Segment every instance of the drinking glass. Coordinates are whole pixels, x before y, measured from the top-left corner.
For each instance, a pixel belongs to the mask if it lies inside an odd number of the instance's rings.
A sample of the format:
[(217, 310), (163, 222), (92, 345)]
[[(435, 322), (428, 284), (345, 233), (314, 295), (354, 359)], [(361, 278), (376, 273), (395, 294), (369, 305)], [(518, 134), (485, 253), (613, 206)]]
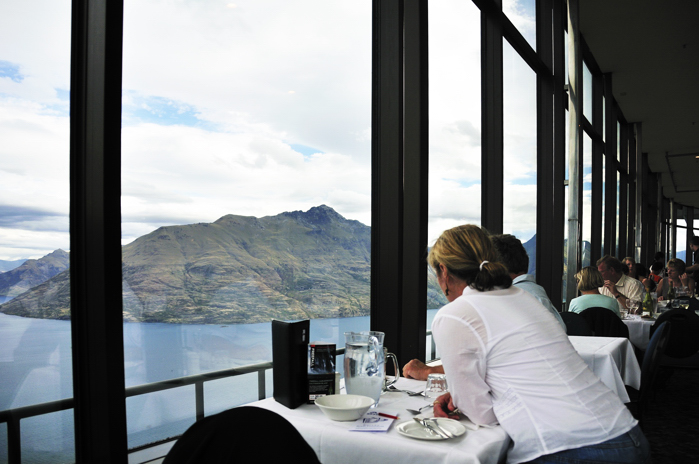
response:
[(630, 314), (637, 314), (641, 302), (638, 300), (627, 299), (627, 304), (629, 311)]
[(442, 395), (448, 392), (447, 380), (445, 374), (429, 374), (427, 380), (425, 391), (425, 397), (427, 401), (433, 402), (437, 398)]

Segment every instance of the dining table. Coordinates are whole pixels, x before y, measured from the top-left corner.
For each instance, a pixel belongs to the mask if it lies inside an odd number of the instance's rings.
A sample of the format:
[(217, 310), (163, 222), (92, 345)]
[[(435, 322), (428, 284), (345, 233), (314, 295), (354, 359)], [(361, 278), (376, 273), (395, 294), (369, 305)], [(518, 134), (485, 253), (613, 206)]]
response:
[(639, 315), (628, 315), (621, 320), (627, 327), (629, 331), (629, 339), (633, 345), (641, 351), (645, 351), (650, 341), (650, 329), (655, 322), (655, 318), (644, 318)]
[(606, 386), (616, 393), (625, 404), (630, 401), (625, 385), (628, 385), (636, 389), (640, 389), (641, 377), (641, 368), (635, 355), (633, 347), (628, 338), (579, 336), (569, 336), (572, 345), (591, 370), (597, 375)]
[[(459, 422), (467, 428), (461, 436), (449, 439), (419, 439), (404, 435), (398, 430), (406, 422), (413, 423), (414, 415), (406, 409), (417, 409), (432, 403), (423, 396), (411, 396), (403, 392), (388, 391), (381, 394), (376, 410), (398, 416), (385, 432), (352, 431), (356, 421), (332, 421), (314, 404), (304, 404), (294, 409), (290, 409), (271, 398), (248, 404), (276, 412), (288, 420), (300, 433), (316, 453), (322, 463), (353, 464), (364, 462), (410, 463), (421, 464), (429, 463), (458, 464), (495, 464), (505, 462), (511, 439), (499, 425), (490, 427), (479, 427), (462, 416)], [(401, 378), (394, 385), (401, 390), (424, 391), (425, 381)], [(432, 407), (424, 409), (420, 417), (433, 417)]]

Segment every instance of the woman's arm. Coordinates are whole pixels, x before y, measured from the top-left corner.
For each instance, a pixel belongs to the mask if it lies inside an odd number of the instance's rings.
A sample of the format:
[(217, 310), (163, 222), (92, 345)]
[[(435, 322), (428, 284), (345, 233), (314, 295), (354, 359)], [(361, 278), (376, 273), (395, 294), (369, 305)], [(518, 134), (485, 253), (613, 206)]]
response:
[(658, 284), (657, 287), (656, 292), (658, 296), (658, 301), (662, 301), (664, 300), (663, 293), (663, 284), (665, 280), (666, 279), (661, 279)]
[(449, 386), (451, 404), (457, 407), (477, 425), (492, 425), (498, 422), (493, 410), (490, 388), (485, 381), (486, 373), (486, 363), (483, 343), (475, 328), (460, 317), (452, 315), (447, 312), (439, 315), (435, 318), (432, 328), (434, 337), (439, 350)]

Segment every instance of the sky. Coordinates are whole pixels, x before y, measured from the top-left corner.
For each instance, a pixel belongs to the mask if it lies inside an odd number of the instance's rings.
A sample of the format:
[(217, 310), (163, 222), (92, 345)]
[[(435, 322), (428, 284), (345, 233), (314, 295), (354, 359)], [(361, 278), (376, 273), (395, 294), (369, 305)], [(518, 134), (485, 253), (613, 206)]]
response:
[[(125, 0), (122, 117), (122, 235), (124, 244), (161, 226), (214, 221), (227, 214), (262, 217), (327, 204), (349, 219), (371, 224), (371, 0), (243, 0), (234, 2), (206, 0)], [(68, 221), (69, 185), (70, 0), (26, 0), (0, 4), (0, 215), (0, 259), (39, 258), (58, 248), (69, 249)], [(430, 111), (429, 240), (434, 241), (442, 230), (462, 223), (480, 223), (480, 17), (477, 8), (469, 1), (430, 1)], [(506, 108), (508, 116), (506, 149), (505, 230), (527, 240), (534, 233), (536, 188), (534, 95), (528, 69), (516, 56), (506, 61)], [(533, 44), (532, 0), (523, 5), (512, 0), (504, 2), (508, 16)]]

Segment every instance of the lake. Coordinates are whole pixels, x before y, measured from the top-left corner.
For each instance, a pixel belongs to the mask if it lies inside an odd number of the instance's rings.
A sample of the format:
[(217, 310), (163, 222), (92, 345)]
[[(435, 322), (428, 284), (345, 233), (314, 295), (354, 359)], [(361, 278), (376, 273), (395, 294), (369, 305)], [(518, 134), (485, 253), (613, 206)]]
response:
[[(123, 323), (126, 387), (272, 360), (271, 323), (232, 325), (199, 325), (152, 323)], [(0, 410), (8, 409), (72, 397), (71, 342), (69, 321), (25, 318), (0, 314)], [(136, 447), (183, 433), (195, 419), (194, 385), (126, 399), (129, 448)], [(74, 462), (74, 438), (72, 410), (22, 420), (22, 455), (24, 463), (49, 463)], [(208, 415), (257, 400), (257, 373), (204, 383), (205, 412)], [(344, 346), (344, 331), (369, 330), (369, 319), (362, 317), (310, 320), (310, 340), (329, 342)], [(0, 423), (0, 463), (7, 462), (7, 426)], [(266, 396), (272, 396), (272, 370), (266, 374)], [(428, 310), (428, 328), (437, 310)], [(338, 371), (342, 371), (342, 359), (338, 356)]]

